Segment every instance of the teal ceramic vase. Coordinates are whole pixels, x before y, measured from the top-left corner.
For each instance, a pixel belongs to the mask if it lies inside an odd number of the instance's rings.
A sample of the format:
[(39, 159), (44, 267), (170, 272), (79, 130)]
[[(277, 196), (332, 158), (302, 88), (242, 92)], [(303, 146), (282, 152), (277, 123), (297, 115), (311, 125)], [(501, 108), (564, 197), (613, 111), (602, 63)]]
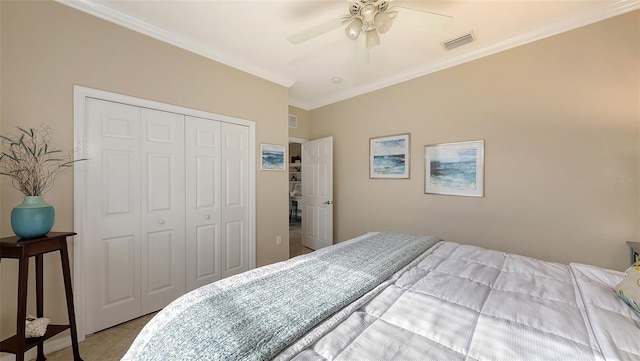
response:
[(11, 210), (11, 225), (13, 230), (16, 235), (22, 238), (34, 238), (46, 235), (53, 227), (55, 215), (54, 207), (45, 202), (43, 196), (25, 196), (23, 202)]

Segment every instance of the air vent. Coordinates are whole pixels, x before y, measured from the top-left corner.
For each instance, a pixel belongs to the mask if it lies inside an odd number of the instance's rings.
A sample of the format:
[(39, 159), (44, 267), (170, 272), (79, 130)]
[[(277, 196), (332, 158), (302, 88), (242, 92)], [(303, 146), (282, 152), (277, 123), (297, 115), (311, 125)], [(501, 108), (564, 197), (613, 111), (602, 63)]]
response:
[(288, 117), (288, 126), (291, 128), (297, 128), (297, 116), (289, 114)]
[(470, 33), (460, 36), (442, 43), (445, 49), (447, 50), (451, 50), (453, 49), (472, 42), (475, 40), (473, 35), (474, 34), (470, 32)]

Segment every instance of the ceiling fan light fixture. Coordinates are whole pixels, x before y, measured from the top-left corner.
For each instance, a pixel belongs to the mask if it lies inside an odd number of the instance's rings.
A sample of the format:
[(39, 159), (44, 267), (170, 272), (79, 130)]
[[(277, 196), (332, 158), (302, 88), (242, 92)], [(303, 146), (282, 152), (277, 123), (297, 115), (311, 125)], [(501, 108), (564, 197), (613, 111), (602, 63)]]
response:
[(366, 23), (373, 22), (374, 18), (379, 12), (378, 8), (370, 4), (365, 5), (360, 11), (360, 15)]
[(363, 24), (361, 20), (357, 18), (354, 18), (345, 29), (345, 33), (348, 38), (352, 40), (356, 40), (360, 34), (363, 26)]
[(355, 1), (350, 4), (349, 11), (352, 16), (355, 16), (359, 14), (362, 6), (361, 5), (361, 4), (356, 1)]
[(380, 12), (375, 15), (374, 20), (375, 28), (377, 29), (379, 33), (383, 34), (390, 30), (391, 27), (393, 22), (393, 18), (386, 13), (384, 12)]
[(379, 36), (377, 31), (374, 29), (366, 32), (366, 45), (367, 49), (370, 49), (380, 44)]

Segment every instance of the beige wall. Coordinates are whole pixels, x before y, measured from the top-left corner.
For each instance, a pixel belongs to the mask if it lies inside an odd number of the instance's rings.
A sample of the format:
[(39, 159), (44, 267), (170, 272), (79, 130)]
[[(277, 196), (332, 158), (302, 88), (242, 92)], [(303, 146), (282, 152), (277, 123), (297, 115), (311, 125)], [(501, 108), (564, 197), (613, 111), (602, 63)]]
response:
[[(622, 270), (628, 265), (628, 251), (625, 241), (638, 239), (639, 194), (640, 52), (640, 11), (631, 13), (364, 95), (311, 111), (311, 138), (334, 136), (334, 162), (335, 240), (342, 241), (369, 231), (390, 230), (431, 234), (450, 240), (562, 262), (582, 262)], [(430, 144), (485, 139), (485, 198), (424, 195), (424, 146)], [(411, 132), (411, 178), (407, 180), (373, 180), (368, 178), (369, 138)]]
[[(34, 126), (44, 122), (56, 130), (55, 141), (59, 148), (69, 149), (73, 147), (73, 84), (79, 85), (250, 120), (256, 122), (256, 143), (287, 144), (288, 92), (286, 88), (193, 54), (51, 1), (4, 1), (0, 4), (2, 53), (1, 60), (1, 129), (6, 132), (18, 125)], [(287, 172), (262, 172), (258, 170), (256, 174), (257, 200), (257, 266), (288, 259), (288, 223)], [(15, 332), (16, 291), (17, 262), (9, 260), (1, 262), (0, 339)], [(59, 258), (48, 254), (45, 258), (45, 314), (56, 323), (66, 322)], [(72, 173), (58, 180), (55, 189), (46, 195), (47, 200), (56, 207), (55, 231), (73, 230), (73, 208)], [(0, 193), (0, 235), (12, 235), (8, 217), (11, 208), (21, 202), (22, 195), (13, 189), (3, 176)], [(276, 246), (276, 235), (283, 235), (283, 244)]]
[(289, 137), (301, 139), (309, 140), (309, 131), (310, 127), (309, 122), (309, 112), (305, 110), (292, 106), (288, 106), (289, 114), (297, 116), (297, 128), (288, 128), (289, 133)]

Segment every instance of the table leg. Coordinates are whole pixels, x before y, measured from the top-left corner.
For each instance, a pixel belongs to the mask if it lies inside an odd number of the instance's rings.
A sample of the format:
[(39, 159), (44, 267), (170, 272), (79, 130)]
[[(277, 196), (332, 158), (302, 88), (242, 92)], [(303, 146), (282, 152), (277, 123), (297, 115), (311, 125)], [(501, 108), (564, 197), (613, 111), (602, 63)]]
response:
[(17, 322), (17, 340), (18, 338), (16, 353), (16, 361), (24, 361), (25, 345), (26, 312), (28, 275), (29, 265), (29, 257), (23, 254), (19, 259), (18, 290), (18, 299)]
[(66, 239), (60, 239), (61, 245), (60, 251), (65, 289), (65, 291), (70, 329), (72, 346), (74, 361), (83, 361), (80, 356), (78, 342), (73, 298), (72, 289), (69, 260), (68, 258), (67, 245)]
[[(35, 255), (36, 289), (36, 314), (38, 318), (44, 317), (43, 289), (43, 254)], [(44, 345), (42, 342), (37, 345), (37, 356), (36, 361), (45, 361), (46, 359), (44, 352)]]

